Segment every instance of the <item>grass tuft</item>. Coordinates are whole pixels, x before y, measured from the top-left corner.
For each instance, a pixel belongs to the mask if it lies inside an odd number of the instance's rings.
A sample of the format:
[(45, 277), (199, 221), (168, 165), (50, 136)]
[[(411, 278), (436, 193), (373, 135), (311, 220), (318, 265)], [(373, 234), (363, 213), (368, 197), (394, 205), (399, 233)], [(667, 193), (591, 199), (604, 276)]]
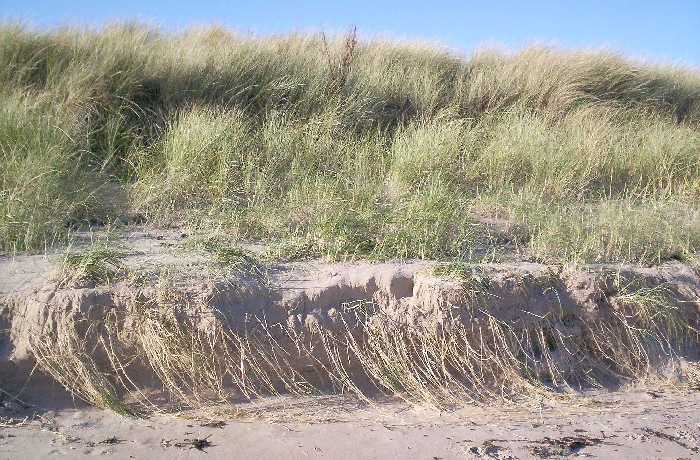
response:
[(56, 277), (57, 282), (62, 286), (87, 284), (98, 285), (112, 282), (125, 274), (126, 269), (120, 260), (126, 255), (124, 251), (110, 246), (102, 241), (90, 245), (86, 250), (79, 252), (68, 252), (64, 255)]

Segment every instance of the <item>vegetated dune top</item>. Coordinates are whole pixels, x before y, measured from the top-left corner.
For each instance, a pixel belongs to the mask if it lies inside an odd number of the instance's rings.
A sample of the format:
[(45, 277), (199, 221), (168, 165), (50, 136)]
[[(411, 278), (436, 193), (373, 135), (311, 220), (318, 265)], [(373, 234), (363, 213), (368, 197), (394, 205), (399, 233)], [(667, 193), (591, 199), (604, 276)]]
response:
[(430, 47), (361, 40), (353, 33), (343, 37), (304, 35), (259, 38), (236, 35), (220, 28), (198, 29), (175, 35), (136, 25), (114, 25), (98, 31), (63, 29), (42, 34), (13, 25), (0, 26), (0, 154), (5, 167), (0, 173), (0, 249), (11, 254), (67, 243), (75, 231), (137, 213), (148, 224), (176, 224), (189, 230), (215, 229), (241, 241), (276, 241), (280, 258), (472, 259), (486, 247), (495, 254), (521, 251), (544, 263), (658, 263), (673, 259), (693, 261), (700, 247), (700, 129), (700, 75), (688, 69), (640, 64), (609, 52), (576, 52), (537, 47), (511, 54), (481, 50), (468, 58)]

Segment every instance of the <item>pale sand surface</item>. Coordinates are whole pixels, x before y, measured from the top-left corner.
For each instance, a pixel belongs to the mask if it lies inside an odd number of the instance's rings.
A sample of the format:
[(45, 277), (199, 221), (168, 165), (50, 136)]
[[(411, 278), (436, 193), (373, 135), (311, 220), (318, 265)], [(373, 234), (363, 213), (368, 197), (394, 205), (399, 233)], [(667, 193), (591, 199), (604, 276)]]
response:
[[(182, 459), (186, 458), (269, 459), (452, 459), (487, 458), (506, 459), (548, 458), (700, 459), (700, 394), (636, 389), (596, 394), (567, 401), (543, 403), (540, 408), (470, 407), (443, 414), (429, 409), (413, 409), (396, 402), (373, 407), (362, 407), (356, 403), (330, 398), (312, 399), (282, 398), (259, 403), (261, 418), (238, 418), (218, 412), (199, 413), (199, 419), (161, 415), (143, 419), (124, 418), (107, 411), (82, 407), (69, 407), (55, 410), (19, 409), (16, 404), (7, 404), (3, 411), (5, 426), (0, 429), (0, 459), (80, 458), (103, 457), (118, 459)], [(187, 444), (196, 439), (205, 439), (211, 444), (198, 450)], [(12, 416), (15, 423), (26, 416), (30, 418), (21, 426), (7, 427)]]

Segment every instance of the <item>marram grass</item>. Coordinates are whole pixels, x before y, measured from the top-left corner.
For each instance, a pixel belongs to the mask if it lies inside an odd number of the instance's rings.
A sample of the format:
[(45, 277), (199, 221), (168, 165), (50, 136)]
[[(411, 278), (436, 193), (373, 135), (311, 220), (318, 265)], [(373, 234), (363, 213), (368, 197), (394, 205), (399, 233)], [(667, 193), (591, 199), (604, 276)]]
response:
[[(108, 222), (125, 213), (141, 213), (149, 223), (225, 229), (232, 238), (270, 241), (280, 257), (469, 259), (483, 246), (503, 247), (533, 259), (582, 262), (613, 261), (656, 263), (670, 258), (695, 259), (700, 243), (700, 75), (694, 70), (636, 63), (609, 52), (580, 52), (534, 47), (515, 54), (481, 51), (466, 57), (438, 48), (412, 44), (357, 40), (355, 34), (331, 39), (318, 35), (293, 35), (270, 38), (240, 36), (219, 28), (197, 29), (174, 35), (134, 24), (115, 25), (99, 30), (62, 29), (44, 33), (5, 23), (0, 30), (0, 251), (33, 251), (69, 240), (72, 229)], [(118, 186), (131, 198), (120, 209), (109, 192)]]

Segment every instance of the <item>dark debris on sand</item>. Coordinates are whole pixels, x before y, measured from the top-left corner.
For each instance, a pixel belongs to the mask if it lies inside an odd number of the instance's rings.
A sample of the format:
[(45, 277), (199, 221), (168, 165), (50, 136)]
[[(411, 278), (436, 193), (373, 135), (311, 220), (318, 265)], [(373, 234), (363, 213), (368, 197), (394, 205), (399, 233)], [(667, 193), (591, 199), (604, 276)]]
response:
[(542, 440), (536, 442), (540, 445), (530, 446), (531, 453), (540, 458), (547, 458), (559, 456), (567, 456), (577, 453), (586, 447), (598, 445), (603, 442), (603, 438), (597, 438), (584, 435), (578, 436), (567, 436), (556, 439), (546, 437)]
[(195, 449), (206, 453), (206, 449), (215, 446), (209, 440), (210, 435), (204, 438), (199, 438), (185, 439), (181, 442), (174, 442), (171, 440), (167, 440), (165, 439), (161, 440), (161, 446), (165, 448), (173, 446), (179, 448), (186, 448)]

